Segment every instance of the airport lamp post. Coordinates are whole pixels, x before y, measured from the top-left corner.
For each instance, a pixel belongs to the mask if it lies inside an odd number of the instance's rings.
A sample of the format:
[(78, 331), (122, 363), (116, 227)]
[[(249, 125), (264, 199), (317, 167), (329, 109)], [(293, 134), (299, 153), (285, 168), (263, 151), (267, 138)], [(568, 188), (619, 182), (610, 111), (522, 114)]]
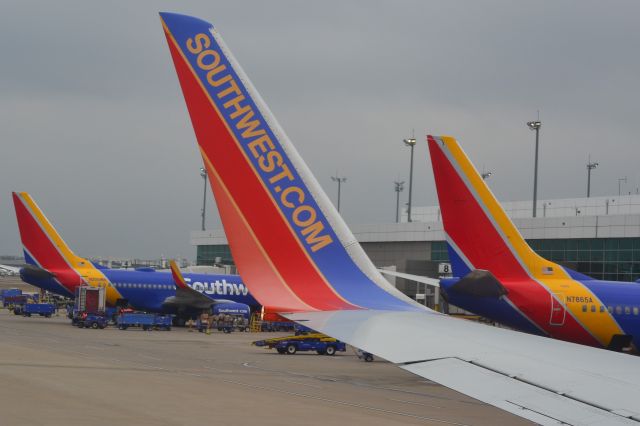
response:
[(336, 176), (332, 176), (331, 179), (338, 184), (338, 190), (337, 209), (339, 213), (340, 211), (341, 191), (341, 184), (345, 182), (346, 182), (346, 177), (339, 177), (337, 173), (336, 172)]
[(394, 181), (395, 186), (396, 198), (396, 223), (399, 223), (399, 208), (400, 192), (402, 192), (404, 188), (404, 181)]
[(538, 121), (533, 121), (527, 122), (527, 126), (532, 130), (536, 131), (535, 155), (534, 172), (533, 202), (533, 217), (536, 217), (537, 201), (537, 187), (538, 165), (538, 159), (539, 137), (539, 130), (541, 126), (541, 121), (537, 120)]
[(491, 176), (492, 174), (492, 172), (483, 172), (481, 175), (482, 179), (485, 180)]
[(626, 176), (623, 178), (619, 178), (618, 181), (618, 195), (621, 196), (621, 184), (622, 182), (627, 183), (627, 178)]
[(416, 138), (410, 138), (408, 139), (404, 139), (403, 141), (405, 145), (410, 147), (411, 151), (410, 158), (410, 171), (409, 190), (408, 205), (407, 214), (408, 222), (412, 222), (411, 212), (412, 206), (412, 191), (413, 169), (413, 164), (414, 148), (416, 144)]
[(204, 168), (200, 168), (200, 174), (202, 177), (204, 181), (203, 200), (202, 213), (201, 211), (202, 221), (201, 227), (202, 231), (205, 231), (205, 220), (206, 204), (207, 182), (207, 173), (205, 169)]
[(591, 162), (590, 159), (590, 155), (589, 158), (586, 168), (587, 167), (588, 172), (587, 191), (587, 198), (591, 197), (590, 196), (590, 182), (591, 170), (595, 169), (599, 164), (598, 162)]

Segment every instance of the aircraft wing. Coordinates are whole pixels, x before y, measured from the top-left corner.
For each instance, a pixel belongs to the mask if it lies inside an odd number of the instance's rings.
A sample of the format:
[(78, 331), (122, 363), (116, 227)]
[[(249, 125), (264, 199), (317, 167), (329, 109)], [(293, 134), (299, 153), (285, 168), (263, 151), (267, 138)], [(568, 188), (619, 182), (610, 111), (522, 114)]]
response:
[(218, 299), (212, 299), (188, 286), (178, 266), (174, 260), (170, 260), (170, 265), (171, 271), (176, 287), (176, 292), (175, 296), (170, 296), (165, 300), (164, 304), (185, 306), (197, 309), (209, 309), (213, 304), (222, 303), (233, 303), (233, 301)]
[(382, 269), (377, 269), (383, 274), (393, 276), (405, 279), (422, 283), (432, 286), (436, 287), (440, 287), (440, 280), (432, 278), (410, 274), (394, 271)]
[(397, 312), (373, 310), (313, 312), (283, 314), (288, 318), (390, 361), (401, 368), (492, 405), (541, 424), (639, 424), (640, 420), (640, 360), (633, 356), (494, 327), (429, 311), (417, 312)]
[(244, 281), (261, 304), (307, 326), (389, 360), (407, 370), (523, 417), (544, 424), (637, 424), (640, 420), (640, 358), (496, 328), (449, 317), (430, 310), (403, 295), (383, 278), (359, 244), (214, 27), (204, 20), (171, 13), (161, 13), (162, 24), (217, 205), (234, 259)]

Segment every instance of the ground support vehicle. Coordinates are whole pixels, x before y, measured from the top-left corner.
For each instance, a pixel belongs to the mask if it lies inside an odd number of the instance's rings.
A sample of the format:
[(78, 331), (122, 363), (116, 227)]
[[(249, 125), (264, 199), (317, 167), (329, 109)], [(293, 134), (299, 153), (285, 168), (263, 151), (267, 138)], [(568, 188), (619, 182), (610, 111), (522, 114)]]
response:
[(98, 287), (84, 286), (84, 285), (76, 288), (75, 295), (75, 301), (74, 305), (76, 310), (79, 312), (105, 312), (106, 304), (106, 295), (104, 287)]
[(8, 307), (11, 305), (10, 300), (10, 298), (17, 296), (21, 296), (22, 294), (22, 290), (20, 289), (4, 289), (0, 290), (0, 298), (2, 302), (3, 307)]
[(261, 331), (265, 332), (288, 331), (294, 331), (294, 327), (295, 323), (288, 321), (263, 321), (261, 325)]
[(73, 306), (67, 305), (67, 316), (71, 307), (71, 316), (72, 324), (81, 328), (105, 328), (108, 322), (105, 303), (106, 299), (105, 287), (94, 287), (82, 285), (76, 288), (75, 293), (75, 298)]
[(173, 321), (173, 316), (171, 315), (162, 315), (156, 314), (154, 317), (154, 327), (157, 329), (163, 329), (168, 331), (172, 329), (171, 328)]
[(28, 304), (21, 305), (20, 309), (23, 316), (29, 317), (36, 314), (42, 316), (47, 317), (51, 317), (55, 313), (56, 307), (54, 304), (48, 303), (26, 303)]
[(131, 313), (127, 313), (123, 312), (118, 316), (117, 323), (119, 330), (125, 330), (130, 327), (140, 327), (144, 330), (151, 330), (154, 325), (154, 314), (141, 313), (135, 312)]
[(306, 326), (295, 323), (294, 326), (294, 333), (296, 336), (309, 334), (316, 333), (318, 333), (316, 331)]
[(211, 328), (215, 328), (218, 330), (226, 333), (230, 333), (236, 330), (242, 332), (248, 330), (249, 326), (248, 320), (244, 316), (236, 315), (232, 315), (222, 319), (214, 320)]
[(253, 342), (252, 344), (256, 346), (269, 348), (270, 349), (275, 348), (281, 354), (288, 354), (292, 355), (299, 351), (315, 351), (321, 355), (328, 355), (333, 356), (337, 351), (346, 352), (346, 344), (343, 342), (320, 333), (310, 334), (267, 339)]
[(108, 320), (104, 312), (92, 313), (86, 313), (86, 312), (79, 315), (75, 320), (75, 325), (80, 328), (104, 329), (108, 325)]
[(354, 351), (359, 359), (363, 360), (366, 362), (373, 362), (374, 358), (373, 354), (369, 353), (357, 348), (354, 348)]
[(8, 296), (4, 297), (4, 307), (8, 308), (11, 312), (12, 310), (15, 315), (22, 315), (22, 308), (27, 302), (27, 295), (15, 295), (13, 296)]
[(171, 329), (172, 321), (172, 315), (161, 315), (137, 312), (123, 312), (117, 316), (117, 325), (120, 330), (125, 330), (130, 327), (140, 327), (144, 330), (160, 329), (169, 330)]

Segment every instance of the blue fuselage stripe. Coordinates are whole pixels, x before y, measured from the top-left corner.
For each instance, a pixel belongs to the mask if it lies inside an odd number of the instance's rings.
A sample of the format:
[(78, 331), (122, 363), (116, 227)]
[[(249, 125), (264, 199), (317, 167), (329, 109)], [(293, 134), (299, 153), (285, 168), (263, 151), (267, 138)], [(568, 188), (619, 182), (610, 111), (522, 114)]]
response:
[[(130, 305), (137, 309), (153, 312), (163, 312), (163, 303), (168, 297), (175, 296), (176, 290), (172, 275), (166, 272), (147, 272), (104, 269), (100, 270), (110, 282)], [(214, 300), (229, 300), (255, 307), (259, 305), (237, 275), (184, 274), (185, 281), (195, 290)], [(38, 287), (66, 297), (73, 296), (67, 292), (62, 292), (61, 287), (51, 279), (36, 279), (30, 276), (26, 276), (22, 278), (27, 282)]]

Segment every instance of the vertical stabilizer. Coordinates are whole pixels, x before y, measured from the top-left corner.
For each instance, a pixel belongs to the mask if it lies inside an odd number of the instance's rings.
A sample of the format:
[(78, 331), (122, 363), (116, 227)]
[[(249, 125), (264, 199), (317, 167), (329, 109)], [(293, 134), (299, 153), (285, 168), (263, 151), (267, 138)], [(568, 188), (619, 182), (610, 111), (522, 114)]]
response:
[(13, 192), (13, 198), (19, 230), (26, 262), (37, 266), (53, 274), (57, 282), (73, 295), (76, 286), (86, 284), (93, 286), (102, 286), (107, 288), (107, 300), (111, 303), (120, 297), (114, 287), (110, 286), (104, 275), (88, 260), (78, 256), (72, 251), (30, 195), (25, 192)]
[(467, 271), (477, 269), (488, 269), (499, 279), (528, 279), (530, 275), (550, 277), (566, 277), (564, 271), (554, 263), (539, 256), (531, 249), (455, 139), (447, 136), (438, 137), (428, 136), (428, 143), (447, 242), (452, 255), (455, 275), (464, 276)]
[(415, 305), (390, 286), (374, 267), (225, 44), (217, 31), (211, 24), (196, 18), (170, 13), (161, 13), (162, 23), (204, 162), (234, 259), (243, 278), (256, 298), (266, 307), (283, 311), (300, 311), (373, 308), (386, 309), (416, 309)]

